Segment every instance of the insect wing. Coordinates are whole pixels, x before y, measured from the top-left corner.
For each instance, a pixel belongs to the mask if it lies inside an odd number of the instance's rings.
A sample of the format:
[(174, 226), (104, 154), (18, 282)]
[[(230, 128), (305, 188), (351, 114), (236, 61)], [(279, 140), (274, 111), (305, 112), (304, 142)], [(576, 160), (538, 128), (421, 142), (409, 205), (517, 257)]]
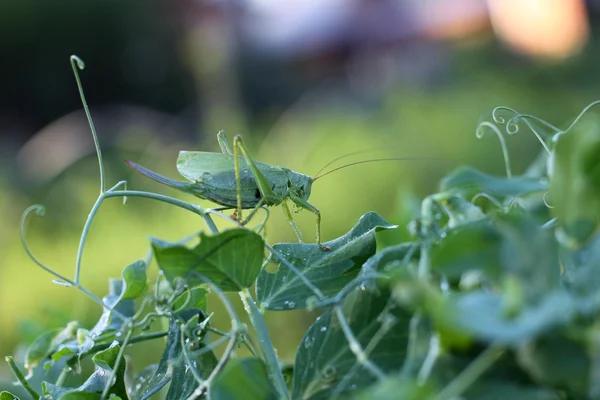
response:
[[(177, 160), (177, 169), (180, 174), (187, 179), (193, 182), (207, 182), (212, 180), (216, 177), (234, 176), (234, 156), (220, 153), (189, 151), (181, 151)], [(255, 162), (260, 171), (268, 174), (279, 170), (283, 171), (281, 168), (258, 162)], [(252, 176), (252, 173), (245, 161), (240, 160), (240, 173), (242, 177), (248, 176)]]

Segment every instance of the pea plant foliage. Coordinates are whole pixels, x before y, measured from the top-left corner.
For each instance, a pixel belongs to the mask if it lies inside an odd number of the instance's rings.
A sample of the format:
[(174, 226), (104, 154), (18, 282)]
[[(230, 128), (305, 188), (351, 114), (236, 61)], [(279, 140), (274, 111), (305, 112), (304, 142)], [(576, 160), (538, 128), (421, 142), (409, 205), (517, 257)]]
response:
[[(408, 227), (395, 227), (373, 211), (362, 216), (347, 234), (326, 243), (267, 243), (261, 234), (264, 223), (252, 229), (219, 211), (156, 193), (128, 190), (124, 181), (107, 189), (100, 149), (77, 74), (84, 64), (74, 55), (71, 60), (97, 151), (100, 170), (100, 193), (84, 226), (73, 277), (62, 276), (36, 258), (25, 239), (24, 225), (30, 214), (43, 215), (43, 206), (32, 206), (24, 213), (21, 230), (24, 247), (33, 261), (75, 296), (85, 295), (94, 300), (103, 312), (95, 325), (87, 328), (76, 321), (41, 334), (30, 346), (23, 361), (5, 357), (23, 394), (34, 399), (256, 399), (549, 399), (600, 399), (600, 119), (592, 112), (593, 102), (565, 129), (504, 106), (494, 109), (490, 121), (479, 124), (477, 138), (491, 132), (499, 140), (506, 167), (506, 176), (494, 176), (470, 167), (459, 167), (441, 180), (439, 191), (422, 199), (420, 210)], [(205, 230), (175, 243), (151, 239), (151, 255), (124, 267), (121, 278), (109, 280), (107, 294), (101, 299), (80, 283), (81, 258), (88, 231), (103, 201), (111, 198), (142, 197), (185, 209), (203, 219)], [(266, 311), (283, 312), (297, 309), (319, 310), (321, 314), (305, 333), (292, 364), (283, 364), (274, 349), (263, 316)], [(522, 175), (513, 174), (505, 140), (520, 131), (537, 136), (541, 152)], [(164, 350), (156, 363), (142, 367), (126, 354), (139, 343), (149, 341)], [(378, 230), (409, 229), (411, 241), (378, 249), (376, 239)], [(226, 332), (213, 326), (207, 295), (222, 302), (232, 324)], [(237, 292), (251, 323), (245, 326), (226, 293)], [(226, 218), (232, 226), (219, 232), (213, 218)], [(148, 268), (158, 267), (158, 280), (148, 283)], [(7, 391), (0, 393), (0, 400), (17, 398)]]

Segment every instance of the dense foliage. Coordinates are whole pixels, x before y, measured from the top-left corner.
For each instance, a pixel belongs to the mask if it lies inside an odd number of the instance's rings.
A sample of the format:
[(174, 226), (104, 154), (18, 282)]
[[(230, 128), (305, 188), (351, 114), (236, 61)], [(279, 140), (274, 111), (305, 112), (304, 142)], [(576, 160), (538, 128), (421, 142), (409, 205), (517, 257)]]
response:
[[(149, 399), (162, 393), (168, 400), (208, 397), (215, 399), (327, 399), (331, 398), (380, 399), (600, 399), (600, 333), (599, 329), (600, 285), (600, 124), (588, 108), (564, 131), (542, 120), (505, 108), (494, 109), (493, 121), (481, 123), (477, 134), (495, 133), (500, 140), (506, 163), (506, 177), (492, 176), (468, 167), (459, 168), (442, 179), (439, 192), (422, 199), (420, 212), (408, 227), (413, 240), (377, 250), (377, 231), (399, 229), (373, 212), (365, 214), (347, 234), (324, 244), (332, 250), (324, 251), (315, 244), (289, 243), (267, 244), (262, 236), (263, 220), (254, 230), (231, 221), (232, 229), (218, 231), (212, 218), (229, 216), (160, 194), (119, 189), (124, 181), (106, 190), (100, 150), (101, 192), (87, 222), (81, 240), (74, 279), (64, 277), (37, 260), (22, 237), (25, 247), (35, 263), (55, 276), (55, 283), (75, 288), (97, 301), (105, 310), (95, 326), (87, 330), (75, 321), (41, 335), (29, 348), (24, 361), (30, 376), (25, 377), (11, 357), (6, 357), (18, 380), (33, 398), (70, 399)], [(109, 197), (145, 197), (169, 203), (201, 216), (207, 229), (175, 244), (152, 238), (150, 256), (125, 267), (120, 279), (110, 280), (108, 294), (100, 300), (79, 282), (81, 256), (89, 228), (102, 202)], [(271, 342), (262, 312), (298, 309), (322, 310), (321, 316), (311, 325), (298, 346), (294, 365), (281, 365)], [(520, 130), (537, 135), (543, 150), (523, 175), (513, 176), (503, 136)], [(147, 340), (165, 347), (161, 359), (131, 375), (126, 349)], [(207, 296), (210, 292), (223, 302), (232, 326), (226, 333), (213, 327)], [(238, 292), (252, 323), (252, 333), (241, 321), (226, 292)], [(159, 270), (158, 280), (149, 285), (146, 272), (154, 258)], [(66, 384), (73, 375), (83, 375), (81, 386), (71, 387)], [(30, 377), (44, 376), (41, 388), (31, 386)], [(32, 206), (22, 219), (32, 212), (42, 213), (42, 206)], [(239, 357), (241, 347), (254, 356)], [(94, 370), (81, 367), (89, 358)], [(0, 400), (15, 398), (4, 391)]]

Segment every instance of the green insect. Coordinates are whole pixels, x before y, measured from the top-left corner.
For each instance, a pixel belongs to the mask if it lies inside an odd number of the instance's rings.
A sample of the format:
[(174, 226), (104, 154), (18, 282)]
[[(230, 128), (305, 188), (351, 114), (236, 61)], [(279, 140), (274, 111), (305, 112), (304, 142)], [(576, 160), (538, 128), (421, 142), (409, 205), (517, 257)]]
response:
[[(224, 132), (218, 132), (217, 137), (222, 153), (191, 151), (181, 151), (177, 161), (177, 168), (180, 174), (192, 183), (176, 181), (153, 172), (131, 161), (126, 161), (129, 165), (144, 175), (156, 181), (226, 207), (236, 209), (235, 218), (242, 224), (246, 224), (260, 208), (281, 205), (287, 218), (301, 243), (302, 237), (299, 229), (295, 223), (287, 201), (289, 199), (300, 208), (312, 212), (316, 217), (316, 243), (321, 249), (326, 251), (331, 249), (322, 245), (320, 232), (321, 218), (320, 210), (308, 202), (311, 192), (312, 183), (317, 179), (281, 166), (275, 166), (254, 161), (249, 154), (240, 136), (234, 138), (233, 153)], [(242, 209), (252, 209), (246, 219), (242, 219)]]

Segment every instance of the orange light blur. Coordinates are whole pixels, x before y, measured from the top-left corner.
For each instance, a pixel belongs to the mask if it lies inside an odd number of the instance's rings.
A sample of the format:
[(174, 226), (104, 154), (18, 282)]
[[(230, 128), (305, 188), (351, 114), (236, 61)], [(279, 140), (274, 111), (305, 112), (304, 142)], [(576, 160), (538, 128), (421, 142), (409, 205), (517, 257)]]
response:
[(588, 37), (589, 29), (585, 6), (583, 0), (488, 0), (491, 21), (496, 34), (513, 49), (536, 57), (554, 59), (563, 59), (574, 55), (582, 49)]

